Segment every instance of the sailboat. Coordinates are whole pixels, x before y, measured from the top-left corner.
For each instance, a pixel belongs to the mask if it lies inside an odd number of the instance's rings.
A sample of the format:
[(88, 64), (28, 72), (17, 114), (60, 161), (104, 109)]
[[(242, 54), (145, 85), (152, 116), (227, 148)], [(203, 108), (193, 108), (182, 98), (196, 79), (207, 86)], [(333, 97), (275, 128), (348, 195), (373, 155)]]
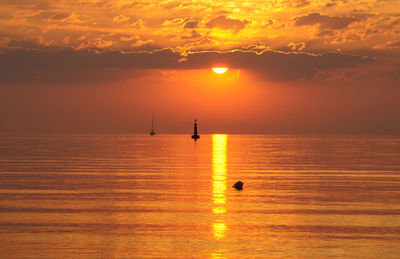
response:
[(194, 134), (190, 137), (195, 140), (195, 141), (201, 137), (197, 134), (197, 121), (195, 118), (194, 123)]
[(153, 124), (154, 119), (153, 112), (152, 114), (152, 128), (150, 134), (152, 136), (156, 134), (154, 130), (154, 122)]

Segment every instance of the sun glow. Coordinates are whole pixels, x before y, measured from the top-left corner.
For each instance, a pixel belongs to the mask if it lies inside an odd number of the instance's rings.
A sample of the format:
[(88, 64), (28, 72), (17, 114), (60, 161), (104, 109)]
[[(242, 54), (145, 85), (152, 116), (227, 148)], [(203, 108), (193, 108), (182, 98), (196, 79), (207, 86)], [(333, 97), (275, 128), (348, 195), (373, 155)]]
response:
[(211, 69), (216, 73), (220, 74), (224, 73), (229, 69), (225, 67), (216, 67)]

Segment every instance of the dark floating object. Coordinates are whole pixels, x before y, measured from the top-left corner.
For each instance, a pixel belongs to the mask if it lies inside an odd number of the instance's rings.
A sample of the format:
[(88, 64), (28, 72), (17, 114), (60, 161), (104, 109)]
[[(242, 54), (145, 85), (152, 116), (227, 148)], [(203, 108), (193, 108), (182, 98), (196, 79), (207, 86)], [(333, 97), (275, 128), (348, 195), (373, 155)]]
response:
[(238, 190), (242, 190), (243, 188), (243, 182), (239, 181), (237, 181), (232, 187)]
[(198, 141), (196, 140), (200, 138), (200, 137), (197, 132), (197, 121), (195, 118), (194, 123), (194, 134), (190, 137), (193, 139), (196, 141)]

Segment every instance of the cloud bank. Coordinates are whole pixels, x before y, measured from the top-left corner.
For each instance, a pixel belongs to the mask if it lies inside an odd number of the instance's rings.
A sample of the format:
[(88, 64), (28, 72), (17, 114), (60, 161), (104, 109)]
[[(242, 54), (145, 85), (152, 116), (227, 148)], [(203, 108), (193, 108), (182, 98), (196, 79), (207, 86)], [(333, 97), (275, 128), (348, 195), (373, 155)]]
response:
[(234, 69), (246, 69), (253, 70), (271, 80), (294, 80), (310, 78), (319, 71), (331, 69), (340, 69), (352, 67), (372, 60), (362, 56), (336, 53), (328, 53), (317, 55), (308, 53), (286, 52), (281, 52), (270, 50), (259, 52), (245, 50), (225, 51), (209, 51), (189, 53), (184, 56), (180, 53), (169, 49), (165, 49), (149, 52), (124, 53), (116, 51), (107, 51), (99, 53), (85, 50), (67, 50), (55, 52), (27, 51), (19, 50), (0, 54), (0, 65), (1, 69), (0, 76), (2, 82), (58, 81), (62, 82), (66, 80), (102, 80), (97, 71), (159, 69), (208, 69), (216, 65), (224, 65)]

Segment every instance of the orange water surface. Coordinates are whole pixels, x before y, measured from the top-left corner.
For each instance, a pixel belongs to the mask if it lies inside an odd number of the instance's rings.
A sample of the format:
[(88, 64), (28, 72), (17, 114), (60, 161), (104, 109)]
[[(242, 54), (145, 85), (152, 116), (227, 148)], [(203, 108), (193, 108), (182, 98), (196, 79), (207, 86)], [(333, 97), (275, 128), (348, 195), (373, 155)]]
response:
[[(0, 258), (398, 258), (400, 254), (400, 136), (316, 136), (242, 135), (203, 135), (196, 143), (187, 135), (0, 135)], [(245, 183), (242, 191), (235, 190), (232, 186), (238, 179)]]

